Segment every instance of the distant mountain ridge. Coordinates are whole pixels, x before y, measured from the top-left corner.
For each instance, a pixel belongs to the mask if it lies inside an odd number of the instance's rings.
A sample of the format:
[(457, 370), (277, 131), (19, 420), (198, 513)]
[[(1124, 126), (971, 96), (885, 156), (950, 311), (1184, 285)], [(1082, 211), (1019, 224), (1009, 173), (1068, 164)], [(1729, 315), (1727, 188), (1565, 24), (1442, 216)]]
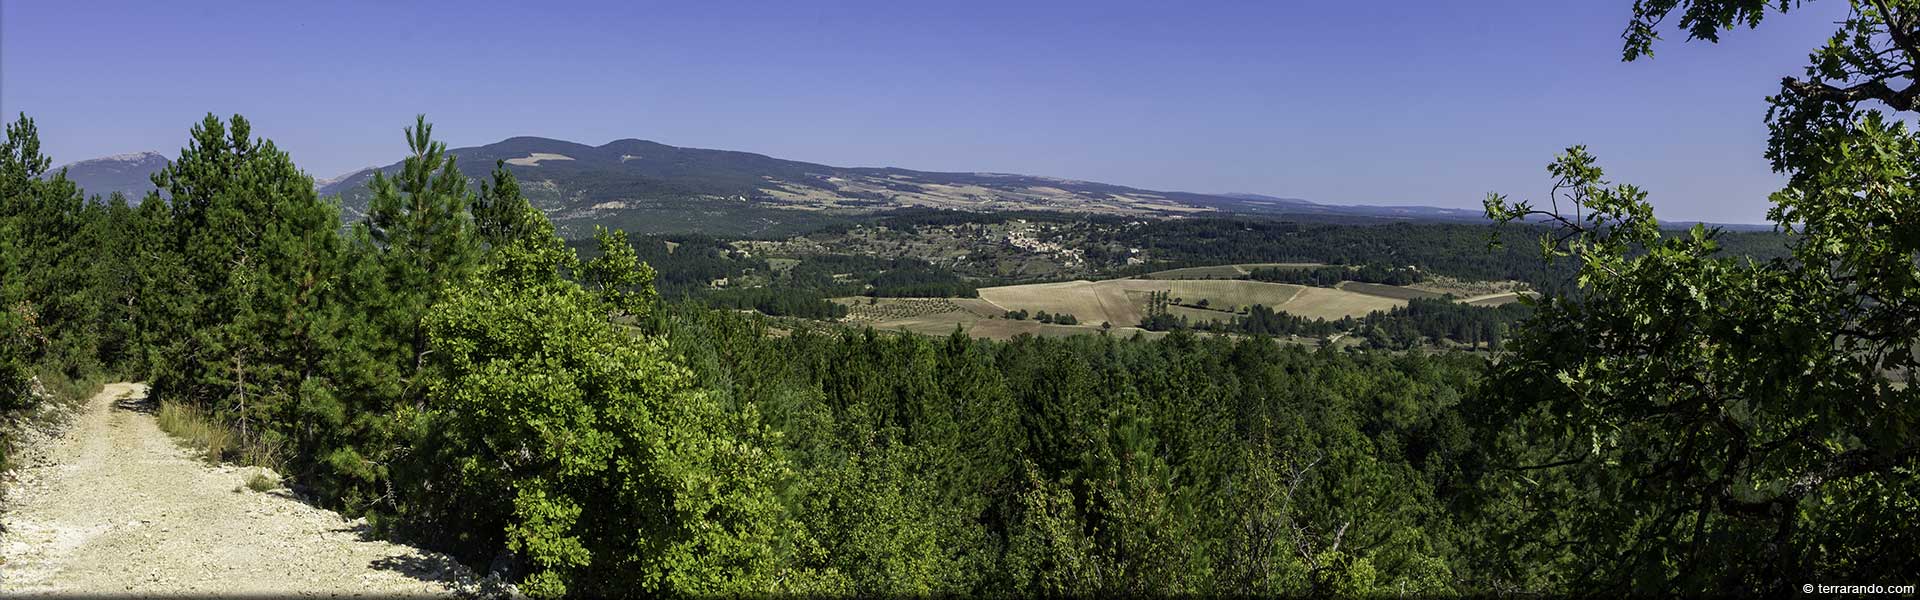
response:
[[(976, 211), (1040, 210), (1154, 218), (1224, 213), (1442, 220), (1479, 220), (1479, 211), (1423, 207), (1349, 207), (1255, 194), (1216, 194), (1150, 190), (1111, 184), (1041, 176), (979, 172), (935, 172), (886, 167), (839, 167), (777, 158), (749, 152), (678, 147), (640, 139), (622, 139), (598, 146), (524, 135), (488, 145), (450, 150), (466, 174), (478, 180), (498, 161), (504, 161), (515, 174), (531, 202), (548, 213), (564, 231), (579, 223), (640, 223), (643, 231), (658, 223), (648, 215), (685, 223), (688, 215), (707, 215), (706, 221), (740, 219), (772, 228), (783, 220), (804, 220), (901, 208), (932, 208)], [(375, 171), (393, 172), (397, 164), (339, 176), (320, 188), (323, 194), (341, 194), (349, 217), (363, 214), (367, 200), (366, 183)]]
[[(698, 199), (713, 202), (746, 202), (790, 210), (859, 211), (912, 207), (931, 207), (970, 210), (1057, 210), (1119, 214), (1162, 215), (1209, 210), (1208, 204), (1230, 204), (1232, 200), (1193, 194), (1158, 192), (1064, 179), (993, 173), (934, 173), (891, 168), (847, 168), (775, 158), (755, 153), (678, 147), (637, 139), (623, 139), (596, 146), (538, 137), (514, 137), (494, 144), (450, 150), (468, 175), (478, 177), (498, 161), (505, 161), (527, 188), (547, 188), (535, 202), (564, 219), (585, 211), (619, 211), (624, 203)], [(322, 193), (339, 193), (351, 201), (373, 171), (351, 175), (322, 188)], [(390, 172), (398, 167), (397, 163), (378, 170)]]
[(171, 162), (164, 155), (149, 151), (121, 154), (80, 161), (65, 165), (54, 171), (65, 170), (68, 179), (75, 182), (85, 193), (105, 198), (116, 192), (122, 193), (132, 202), (137, 202), (149, 192), (156, 189), (149, 177)]
[[(1049, 211), (1154, 218), (1230, 213), (1288, 217), (1478, 221), (1480, 211), (1426, 207), (1326, 205), (1302, 199), (1247, 193), (1201, 193), (1153, 190), (1064, 178), (989, 172), (935, 172), (886, 167), (840, 167), (777, 158), (749, 152), (678, 147), (630, 137), (598, 146), (523, 135), (487, 145), (449, 150), (465, 173), (477, 183), (500, 160), (514, 172), (529, 200), (548, 214), (565, 235), (582, 236), (597, 224), (644, 232), (699, 232), (726, 235), (765, 234), (845, 221), (852, 216), (902, 208), (948, 209), (980, 212)], [(154, 188), (149, 177), (169, 163), (165, 155), (144, 151), (66, 164), (67, 174), (89, 194), (105, 196), (117, 190), (136, 200)], [(320, 194), (341, 196), (346, 219), (364, 217), (369, 197), (367, 182), (377, 172), (395, 172), (399, 162), (382, 167), (370, 167), (314, 181)]]
[[(1481, 210), (1458, 209), (1424, 206), (1350, 205), (1325, 205), (1302, 199), (1281, 197), (1250, 193), (1222, 193), (1215, 195), (1243, 201), (1250, 207), (1261, 207), (1273, 212), (1300, 214), (1344, 215), (1437, 220), (1484, 220), (1484, 214)], [(1240, 212), (1260, 212), (1244, 209)]]

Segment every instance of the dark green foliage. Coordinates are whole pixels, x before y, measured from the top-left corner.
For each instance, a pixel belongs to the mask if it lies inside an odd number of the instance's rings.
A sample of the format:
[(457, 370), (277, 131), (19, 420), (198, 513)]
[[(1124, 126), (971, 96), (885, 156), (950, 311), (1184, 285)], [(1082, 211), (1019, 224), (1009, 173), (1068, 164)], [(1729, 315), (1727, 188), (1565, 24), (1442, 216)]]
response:
[(1434, 357), (1313, 353), (1261, 340), (1172, 336), (1154, 342), (1091, 336), (1016, 339), (1005, 343), (854, 332), (769, 337), (753, 317), (683, 310), (668, 324), (670, 347), (683, 354), (703, 385), (737, 406), (754, 406), (776, 428), (805, 485), (795, 488), (800, 517), (826, 546), (829, 560), (861, 594), (986, 594), (1000, 592), (1098, 594), (1220, 594), (1438, 592), (1472, 589), (1453, 550), (1476, 529), (1445, 506), (1467, 499), (1470, 448), (1456, 407), (1474, 397), (1479, 360), (1459, 355)]
[[(1441, 275), (1472, 281), (1510, 280), (1525, 281), (1544, 293), (1570, 290), (1573, 268), (1566, 263), (1541, 262), (1535, 249), (1526, 245), (1489, 245), (1489, 230), (1485, 225), (1400, 223), (1384, 225), (1306, 225), (1283, 221), (1248, 219), (1180, 219), (1152, 222), (1134, 227), (1116, 229), (1096, 240), (1142, 249), (1159, 261), (1153, 265), (1133, 268), (1141, 273), (1171, 268), (1239, 263), (1288, 262), (1314, 262), (1341, 265), (1373, 265), (1390, 271), (1412, 267), (1424, 274)], [(1763, 232), (1727, 232), (1722, 239), (1729, 253), (1763, 260), (1786, 255), (1784, 236)], [(1538, 226), (1513, 223), (1497, 227), (1491, 232), (1504, 239), (1534, 235), (1546, 230)]]
[(1336, 322), (1329, 322), (1322, 319), (1310, 319), (1272, 310), (1264, 305), (1257, 304), (1250, 307), (1246, 316), (1236, 319), (1233, 324), (1233, 329), (1239, 332), (1258, 335), (1293, 335), (1313, 337), (1320, 337), (1354, 328), (1352, 320), (1346, 319)]
[(476, 233), (489, 247), (502, 247), (533, 234), (538, 227), (530, 211), (532, 207), (522, 195), (518, 181), (506, 167), (504, 161), (497, 161), (491, 175), (491, 181), (482, 181), (480, 194), (475, 197), (471, 209)]
[[(656, 272), (654, 284), (660, 295), (677, 298), (689, 293), (708, 288), (716, 280), (735, 278), (751, 273), (764, 273), (771, 270), (764, 259), (747, 256), (733, 248), (728, 241), (706, 236), (637, 236), (629, 240), (637, 259), (651, 266)], [(602, 251), (596, 242), (583, 241), (568, 241), (585, 258), (592, 258)]]
[[(697, 300), (713, 308), (755, 310), (772, 316), (791, 316), (816, 319), (836, 319), (845, 315), (846, 309), (828, 298), (864, 295), (875, 297), (977, 297), (977, 287), (949, 271), (912, 258), (883, 259), (863, 256), (833, 255), (808, 256), (783, 270), (775, 270), (766, 259), (745, 253), (724, 240), (702, 236), (640, 237), (630, 245), (636, 259), (654, 269), (654, 283), (661, 297)], [(599, 256), (603, 249), (576, 244), (585, 256)]]
[[(7, 126), (5, 139), (0, 148), (0, 411), (16, 411), (31, 407), (37, 401), (29, 392), (32, 369), (45, 351), (48, 340), (41, 328), (38, 312), (28, 295), (36, 286), (29, 286), (30, 275), (49, 254), (40, 247), (58, 240), (36, 236), (28, 239), (27, 234), (35, 224), (29, 218), (40, 212), (41, 192), (50, 184), (39, 179), (51, 162), (40, 153), (37, 129), (32, 120), (23, 117)], [(0, 442), (0, 458), (4, 458), (5, 444)]]
[(1424, 280), (1422, 274), (1416, 269), (1395, 268), (1374, 264), (1368, 264), (1357, 267), (1347, 266), (1333, 266), (1306, 268), (1255, 268), (1250, 271), (1248, 279), (1259, 281), (1311, 285), (1329, 287), (1341, 282), (1349, 281), (1401, 286), (1413, 284)]
[(107, 373), (128, 367), (129, 339), (135, 334), (125, 319), (138, 308), (123, 303), (125, 277), (131, 268), (127, 256), (112, 252), (123, 247), (122, 230), (143, 228), (122, 197), (115, 196), (110, 203), (87, 202), (78, 188), (62, 172), (48, 173), (49, 159), (40, 153), (39, 133), (33, 121), (23, 116), (6, 127), (5, 140), (0, 143), (0, 469), (5, 467), (17, 418), (34, 412), (48, 398), (71, 400), (83, 399)]
[[(645, 310), (619, 295), (597, 294), (562, 278), (574, 259), (548, 227), (500, 250), (478, 278), (457, 287), (427, 315), (432, 385), (422, 412), (402, 408), (399, 420), (411, 423), (414, 451), (400, 484), (414, 492), (402, 509), (409, 520), (444, 532), (470, 532), (518, 554), (527, 566), (523, 589), (534, 596), (551, 597), (570, 592), (596, 597), (623, 595), (800, 592), (832, 590), (835, 580), (805, 567), (818, 550), (774, 496), (787, 474), (783, 460), (762, 450), (765, 434), (753, 412), (725, 412), (712, 396), (693, 387), (689, 372), (667, 360), (662, 342), (637, 338), (606, 320), (607, 313)], [(588, 267), (605, 281), (625, 281), (611, 261)], [(602, 242), (625, 244), (623, 236), (605, 235)]]
[(639, 315), (657, 301), (654, 285), (655, 272), (648, 264), (640, 262), (624, 231), (596, 229), (595, 237), (599, 255), (583, 264), (582, 280), (597, 296), (603, 306), (607, 307), (609, 320), (620, 317)]
[(1326, 337), (1337, 333), (1361, 336), (1370, 348), (1409, 350), (1445, 341), (1466, 346), (1499, 349), (1501, 339), (1511, 327), (1531, 314), (1530, 305), (1513, 303), (1492, 307), (1479, 307), (1459, 304), (1451, 297), (1408, 299), (1408, 306), (1374, 312), (1359, 318), (1348, 317), (1335, 321), (1310, 319), (1273, 310), (1263, 305), (1252, 305), (1243, 314), (1227, 320), (1194, 322), (1166, 311), (1166, 306), (1179, 299), (1167, 300), (1164, 293), (1156, 293), (1140, 327), (1153, 331), (1191, 330), (1269, 336)]
[(324, 351), (332, 345), (341, 317), (331, 296), (339, 260), (338, 208), (317, 198), (311, 183), (273, 143), (252, 138), (249, 123), (238, 115), (226, 124), (210, 115), (193, 130), (191, 142), (178, 159), (155, 175), (155, 183), (171, 198), (170, 249), (181, 260), (157, 259), (143, 266), (144, 278), (177, 278), (181, 284), (159, 286), (168, 293), (153, 299), (166, 304), (150, 322), (161, 335), (151, 363), (155, 392), (201, 402), (233, 422), (244, 443), (283, 444), (284, 432), (262, 425), (278, 421), (299, 403), (304, 380), (316, 376)]
[[(1787, 595), (1808, 582), (1874, 580), (1920, 572), (1920, 558), (1902, 550), (1920, 543), (1914, 498), (1920, 497), (1919, 327), (1920, 295), (1920, 196), (1914, 193), (1920, 141), (1908, 125), (1916, 111), (1911, 65), (1920, 61), (1920, 2), (1857, 0), (1830, 40), (1814, 52), (1804, 78), (1785, 77), (1767, 118), (1772, 134), (1768, 156), (1788, 180), (1769, 215), (1790, 237), (1790, 255), (1764, 261), (1745, 260), (1725, 246), (1725, 233), (1700, 226), (1680, 237), (1661, 236), (1645, 190), (1607, 181), (1594, 156), (1577, 145), (1552, 162), (1553, 205), (1578, 207), (1574, 216), (1494, 195), (1486, 201), (1489, 216), (1502, 221), (1537, 217), (1556, 225), (1537, 245), (1546, 256), (1577, 268), (1581, 294), (1545, 301), (1512, 344), (1513, 354), (1492, 371), (1493, 388), (1512, 401), (1494, 405), (1486, 445), (1515, 468), (1499, 473), (1517, 510), (1500, 560), (1563, 566), (1542, 573), (1521, 570), (1504, 577), (1533, 589), (1588, 589), (1603, 593)], [(1654, 24), (1677, 10), (1690, 36), (1711, 41), (1725, 28), (1756, 25), (1770, 10), (1784, 10), (1798, 3), (1748, 0), (1638, 1), (1626, 48), (1628, 59), (1648, 52)]]
[[(411, 156), (404, 160), (398, 173), (391, 177), (377, 172), (368, 184), (372, 194), (365, 225), (381, 256), (379, 261), (385, 268), (385, 292), (394, 298), (391, 304), (395, 318), (388, 324), (394, 337), (410, 341), (411, 354), (416, 357), (425, 351), (426, 341), (419, 318), (453, 285), (472, 273), (478, 259), (479, 240), (468, 208), (475, 203), (466, 178), (456, 167), (454, 158), (446, 153), (445, 145), (431, 139), (431, 127), (421, 115), (405, 133)], [(504, 235), (505, 223), (489, 223), (496, 235)], [(512, 205), (509, 201), (490, 200), (489, 205)]]
[(0, 192), (6, 195), (0, 214), (8, 224), (12, 240), (5, 281), (1, 281), (14, 339), (31, 338), (21, 364), (36, 364), (44, 361), (61, 365), (73, 376), (99, 368), (93, 349), (99, 335), (100, 289), (94, 286), (97, 270), (86, 244), (101, 233), (106, 211), (87, 204), (80, 190), (60, 173), (41, 181), (50, 161), (39, 153), (38, 132), (32, 121), (23, 117), (9, 127), (6, 145), (0, 152)]
[(845, 306), (831, 301), (814, 291), (767, 288), (745, 288), (741, 289), (722, 289), (705, 292), (696, 296), (703, 305), (716, 309), (751, 310), (772, 316), (786, 316), (822, 320), (834, 320), (845, 316), (848, 312)]
[(868, 256), (834, 255), (817, 255), (806, 257), (783, 273), (772, 282), (775, 287), (813, 290), (836, 296), (867, 295), (877, 297), (976, 297), (977, 293), (975, 286), (951, 272), (915, 258), (880, 258)]
[(896, 260), (878, 275), (867, 279), (871, 288), (865, 291), (866, 295), (877, 297), (978, 297), (976, 285), (962, 279), (951, 271), (934, 267), (923, 262), (906, 260)]
[(1625, 41), (1623, 59), (1629, 61), (1653, 54), (1652, 46), (1660, 37), (1658, 29), (1662, 22), (1677, 10), (1680, 17), (1677, 24), (1691, 39), (1718, 42), (1720, 33), (1742, 26), (1755, 28), (1769, 11), (1784, 12), (1798, 5), (1802, 0), (1635, 0), (1633, 7), (1633, 18), (1622, 36)]

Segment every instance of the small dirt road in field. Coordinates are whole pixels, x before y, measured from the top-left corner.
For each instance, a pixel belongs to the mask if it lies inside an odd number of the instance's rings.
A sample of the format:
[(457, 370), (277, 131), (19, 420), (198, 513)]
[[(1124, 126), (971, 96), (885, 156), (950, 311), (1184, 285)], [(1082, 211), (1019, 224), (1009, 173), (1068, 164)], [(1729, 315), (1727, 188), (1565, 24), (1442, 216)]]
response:
[(367, 537), (363, 525), (298, 501), (283, 491), (257, 492), (244, 487), (254, 469), (208, 465), (157, 428), (142, 384), (111, 384), (89, 402), (63, 435), (21, 455), (0, 518), (0, 596), (68, 595), (270, 595), (274, 596), (445, 595), (476, 593), (468, 570), (444, 556)]

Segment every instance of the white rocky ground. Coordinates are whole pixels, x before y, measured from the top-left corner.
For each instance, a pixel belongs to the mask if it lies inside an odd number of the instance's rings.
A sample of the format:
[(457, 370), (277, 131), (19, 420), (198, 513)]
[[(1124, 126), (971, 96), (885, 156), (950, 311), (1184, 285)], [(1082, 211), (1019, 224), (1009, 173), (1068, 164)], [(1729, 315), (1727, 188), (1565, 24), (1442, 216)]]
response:
[(243, 485), (254, 469), (207, 465), (162, 432), (140, 401), (146, 393), (142, 384), (111, 384), (89, 402), (65, 433), (23, 453), (0, 515), (0, 595), (311, 595), (318, 596), (475, 594), (480, 590), (470, 572), (445, 556), (366, 537), (363, 524), (301, 502), (282, 491), (254, 492)]

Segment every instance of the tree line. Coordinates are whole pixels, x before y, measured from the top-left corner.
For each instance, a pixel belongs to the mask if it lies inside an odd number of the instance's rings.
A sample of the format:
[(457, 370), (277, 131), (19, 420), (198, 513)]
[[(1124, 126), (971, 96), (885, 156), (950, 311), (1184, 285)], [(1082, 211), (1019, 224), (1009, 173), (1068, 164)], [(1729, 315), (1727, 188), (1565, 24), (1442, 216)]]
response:
[[(1153, 258), (1152, 264), (1116, 269), (1117, 274), (1135, 274), (1175, 268), (1242, 263), (1299, 262), (1370, 266), (1380, 269), (1413, 267), (1425, 275), (1441, 275), (1469, 281), (1517, 280), (1545, 293), (1566, 294), (1579, 293), (1573, 277), (1578, 268), (1568, 261), (1542, 261), (1536, 245), (1501, 243), (1501, 240), (1529, 239), (1550, 231), (1547, 226), (1531, 221), (1519, 221), (1493, 226), (1445, 223), (1396, 223), (1380, 225), (1313, 224), (1255, 218), (1196, 218), (1156, 221), (1130, 226), (1096, 229), (1091, 243), (1137, 248)], [(1763, 261), (1788, 255), (1787, 236), (1772, 232), (1726, 232), (1719, 234), (1722, 251)], [(1262, 275), (1278, 278), (1298, 277), (1277, 268)], [(1323, 277), (1349, 277), (1346, 273), (1328, 271)], [(1661, 232), (1665, 238), (1684, 234), (1679, 232)]]
[[(837, 297), (977, 297), (977, 285), (951, 271), (913, 257), (883, 258), (857, 255), (823, 254), (791, 259), (794, 263), (777, 270), (769, 259), (737, 250), (728, 240), (704, 235), (642, 236), (631, 241), (640, 260), (655, 267), (658, 293), (670, 298), (699, 302), (714, 308), (755, 310), (770, 315), (829, 320), (845, 316), (846, 308), (830, 300)], [(583, 256), (593, 256), (598, 250), (590, 244), (574, 241), (568, 244)]]
[(1427, 347), (1445, 347), (1447, 342), (1474, 348), (1497, 350), (1509, 330), (1529, 317), (1532, 312), (1528, 304), (1518, 302), (1486, 307), (1460, 304), (1452, 297), (1408, 299), (1408, 305), (1357, 317), (1349, 316), (1334, 320), (1293, 315), (1259, 304), (1244, 307), (1244, 311), (1209, 320), (1193, 319), (1167, 310), (1177, 302), (1167, 298), (1165, 292), (1152, 292), (1140, 328), (1152, 331), (1199, 331), (1275, 337), (1295, 336), (1324, 338), (1337, 334), (1355, 335), (1370, 349), (1409, 350)]
[(1387, 266), (1370, 263), (1358, 266), (1334, 265), (1311, 267), (1258, 267), (1250, 270), (1246, 278), (1257, 281), (1329, 287), (1341, 282), (1348, 281), (1403, 286), (1424, 281), (1426, 276), (1417, 269)]

